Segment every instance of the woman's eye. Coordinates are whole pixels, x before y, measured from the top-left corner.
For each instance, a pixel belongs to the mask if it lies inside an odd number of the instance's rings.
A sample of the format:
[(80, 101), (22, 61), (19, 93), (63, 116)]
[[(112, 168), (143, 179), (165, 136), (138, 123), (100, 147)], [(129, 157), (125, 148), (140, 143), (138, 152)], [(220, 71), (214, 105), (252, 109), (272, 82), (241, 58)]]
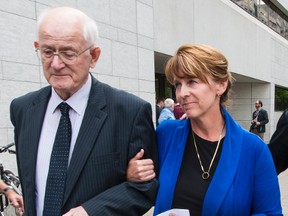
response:
[(196, 81), (194, 80), (188, 80), (187, 84), (188, 82), (188, 85), (192, 85), (196, 83)]
[(180, 83), (174, 83), (174, 85), (175, 89), (179, 88), (181, 86)]

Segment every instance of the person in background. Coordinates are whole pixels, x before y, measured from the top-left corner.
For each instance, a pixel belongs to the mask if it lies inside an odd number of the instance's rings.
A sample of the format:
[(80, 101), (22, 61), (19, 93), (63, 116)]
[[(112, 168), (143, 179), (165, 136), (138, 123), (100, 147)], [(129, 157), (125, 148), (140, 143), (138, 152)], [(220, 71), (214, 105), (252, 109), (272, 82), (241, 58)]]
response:
[[(191, 215), (201, 215), (205, 216), (218, 215), (226, 216), (261, 215), (282, 215), (280, 192), (278, 180), (272, 157), (267, 145), (255, 135), (242, 128), (231, 116), (225, 107), (225, 102), (228, 100), (233, 78), (228, 69), (228, 62), (225, 56), (215, 48), (206, 45), (196, 44), (185, 44), (178, 49), (174, 56), (170, 58), (166, 65), (165, 72), (168, 81), (175, 86), (177, 100), (183, 108), (188, 118), (182, 121), (167, 121), (157, 127), (156, 134), (159, 156), (159, 179), (160, 185), (155, 206), (154, 215), (176, 208), (188, 209)], [(137, 163), (133, 160), (129, 165), (128, 173), (136, 173), (135, 181), (140, 181), (144, 178), (141, 165), (146, 160), (142, 160)]]
[(168, 99), (165, 99), (164, 103), (164, 107), (161, 112), (158, 120), (159, 125), (163, 122), (167, 120), (175, 120), (174, 111), (173, 113), (174, 107), (174, 100), (170, 98), (166, 98)]
[(277, 172), (279, 174), (284, 171), (288, 168), (288, 109), (286, 109), (282, 114), (277, 123), (277, 126), (275, 131), (272, 136), (268, 145), (272, 155)]
[(156, 126), (157, 126), (159, 125), (158, 120), (161, 112), (164, 106), (164, 98), (160, 97), (156, 99)]
[(182, 108), (179, 103), (176, 103), (174, 107), (174, 113), (175, 119), (184, 120), (182, 119), (186, 118), (186, 116)]
[[(97, 44), (98, 34), (96, 23), (84, 13), (76, 9), (68, 7), (58, 7), (49, 10), (41, 14), (38, 21), (38, 39), (33, 43), (41, 61), (44, 75), (49, 84), (37, 91), (29, 93), (13, 100), (10, 106), (10, 117), (13, 125), (17, 156), (17, 163), (23, 194), (26, 216), (67, 216), (108, 215), (139, 216), (147, 212), (154, 204), (158, 186), (158, 181), (153, 173), (152, 179), (141, 184), (127, 181), (126, 176), (129, 160), (141, 149), (143, 157), (152, 159), (156, 167), (157, 161), (157, 147), (155, 143), (155, 133), (152, 118), (151, 104), (131, 94), (111, 87), (97, 80), (88, 70), (95, 67), (101, 52)], [(60, 167), (65, 170), (59, 173)], [(67, 151), (66, 146), (71, 147)], [(54, 174), (57, 173), (57, 179)]]
[(257, 135), (263, 140), (264, 140), (264, 134), (266, 130), (266, 129), (265, 125), (269, 122), (268, 115), (267, 111), (262, 108), (263, 106), (263, 104), (261, 100), (257, 100), (255, 103), (255, 108), (257, 109), (253, 112), (252, 117), (250, 131), (251, 132)]
[(12, 186), (7, 185), (4, 181), (0, 179), (0, 193), (2, 193), (6, 196), (9, 201), (9, 202), (13, 207), (18, 209), (20, 212), (24, 212), (24, 210), (23, 197), (15, 192)]

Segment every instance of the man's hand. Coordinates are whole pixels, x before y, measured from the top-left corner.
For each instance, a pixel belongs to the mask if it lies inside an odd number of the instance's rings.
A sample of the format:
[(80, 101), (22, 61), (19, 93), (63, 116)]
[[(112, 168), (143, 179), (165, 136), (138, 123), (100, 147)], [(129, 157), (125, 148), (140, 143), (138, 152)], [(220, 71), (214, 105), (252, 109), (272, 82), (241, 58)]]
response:
[(14, 190), (8, 190), (5, 194), (7, 197), (10, 203), (13, 207), (17, 209), (22, 213), (24, 212), (24, 207), (23, 198), (22, 196), (17, 194)]
[(142, 149), (129, 161), (128, 165), (127, 174), (126, 179), (127, 177), (127, 181), (136, 182), (142, 182), (147, 181), (153, 179), (156, 175), (154, 171), (154, 165), (152, 160), (150, 159), (140, 159), (142, 158), (144, 154), (144, 150)]
[(82, 206), (79, 206), (75, 208), (72, 208), (70, 211), (63, 215), (64, 216), (89, 216)]

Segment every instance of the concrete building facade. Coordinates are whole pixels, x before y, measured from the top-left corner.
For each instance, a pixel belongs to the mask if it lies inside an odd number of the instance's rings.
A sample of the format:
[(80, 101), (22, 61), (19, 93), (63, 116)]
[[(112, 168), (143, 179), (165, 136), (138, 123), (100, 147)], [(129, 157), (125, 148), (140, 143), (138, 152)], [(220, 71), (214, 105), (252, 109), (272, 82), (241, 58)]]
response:
[[(288, 87), (288, 40), (284, 38), (230, 0), (60, 0), (0, 0), (0, 6), (0, 146), (13, 141), (13, 129), (9, 117), (9, 106), (12, 99), (31, 91), (39, 89), (47, 84), (41, 70), (41, 66), (34, 49), (33, 43), (36, 38), (36, 22), (40, 12), (47, 8), (59, 6), (70, 6), (78, 8), (93, 18), (97, 22), (99, 29), (99, 45), (102, 49), (102, 53), (96, 67), (91, 71), (96, 78), (111, 85), (128, 91), (150, 102), (154, 111), (156, 94), (159, 90), (155, 83), (157, 75), (164, 75), (164, 65), (168, 56), (173, 55), (177, 48), (184, 43), (202, 43), (210, 45), (222, 51), (228, 59), (230, 64), (230, 69), (236, 80), (233, 89), (232, 100), (229, 109), (233, 116), (244, 128), (249, 129), (251, 116), (254, 109), (254, 102), (258, 99), (262, 100), (270, 118), (264, 140), (268, 142), (275, 129), (278, 119), (282, 112), (275, 112), (275, 86)], [(1, 154), (0, 163), (17, 173), (14, 155)], [(271, 0), (282, 12), (288, 16), (288, 0)], [(284, 192), (283, 206), (284, 212), (288, 212), (285, 195), (287, 191), (282, 188)], [(243, 0), (244, 3), (250, 3), (255, 0)]]
[[(156, 91), (155, 84), (155, 74), (164, 74), (164, 66), (166, 57), (172, 55), (179, 46), (185, 43), (204, 43), (215, 47), (223, 52), (229, 60), (230, 68), (236, 80), (233, 89), (233, 101), (229, 108), (234, 118), (244, 127), (249, 129), (251, 116), (254, 109), (254, 102), (258, 99), (262, 100), (270, 118), (265, 136), (265, 141), (269, 141), (281, 112), (274, 112), (274, 97), (275, 85), (279, 86), (288, 87), (288, 40), (281, 36), (241, 8), (231, 0), (72, 0), (2, 0), (0, 4), (0, 110), (0, 146), (13, 141), (13, 128), (9, 119), (9, 106), (12, 99), (31, 91), (39, 89), (47, 84), (41, 70), (41, 66), (34, 50), (33, 42), (36, 38), (36, 22), (40, 12), (47, 8), (59, 6), (70, 6), (78, 8), (93, 18), (97, 22), (99, 29), (99, 45), (102, 49), (102, 53), (96, 67), (91, 72), (101, 81), (130, 92), (150, 102), (154, 112)], [(288, 0), (272, 1), (288, 16)]]
[[(245, 128), (249, 130), (252, 113), (255, 109), (254, 104), (257, 99), (262, 100), (264, 107), (268, 112), (270, 122), (267, 124), (267, 131), (265, 135), (265, 141), (268, 142), (275, 129), (279, 116), (283, 112), (275, 112), (274, 105), (274, 97), (275, 85), (286, 87), (288, 86), (288, 40), (281, 36), (241, 8), (236, 4), (230, 0), (218, 0), (214, 1), (206, 0), (183, 1), (167, 0), (158, 0), (154, 2), (154, 50), (158, 53), (172, 55), (179, 46), (185, 43), (204, 43), (215, 47), (223, 52), (229, 61), (230, 69), (235, 79), (232, 97), (232, 102), (229, 108), (234, 118)], [(157, 65), (157, 60), (155, 73), (160, 73), (164, 60), (160, 54), (158, 59), (163, 62)], [(274, 2), (288, 9), (288, 0)]]

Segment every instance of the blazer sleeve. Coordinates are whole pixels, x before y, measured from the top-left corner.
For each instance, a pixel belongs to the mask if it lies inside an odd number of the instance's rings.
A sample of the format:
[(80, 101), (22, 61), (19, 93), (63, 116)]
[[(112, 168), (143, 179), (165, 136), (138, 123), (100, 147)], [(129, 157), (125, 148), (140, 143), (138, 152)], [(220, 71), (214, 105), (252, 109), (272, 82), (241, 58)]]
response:
[(269, 121), (268, 115), (267, 111), (262, 109), (261, 111), (262, 115), (262, 117), (260, 121), (260, 125), (264, 125), (268, 123)]
[[(125, 181), (106, 190), (82, 204), (82, 205), (89, 215), (120, 215), (127, 216), (127, 212), (129, 212), (129, 216), (137, 216), (142, 215), (148, 211), (154, 204), (158, 188), (158, 181), (156, 178), (150, 181), (138, 183)], [(146, 103), (139, 111), (134, 121), (130, 139), (128, 154), (130, 160), (138, 152), (140, 148), (144, 149), (145, 153), (144, 157), (153, 159), (154, 167), (158, 168), (157, 157), (157, 148), (155, 140), (155, 132), (152, 120), (152, 111), (150, 103)], [(158, 174), (158, 170), (156, 170), (156, 175)]]
[(286, 109), (281, 116), (277, 124), (276, 130), (273, 134), (271, 138), (270, 142), (268, 146), (272, 155), (273, 159), (277, 172), (277, 174), (279, 174), (288, 168), (288, 135), (287, 137), (288, 131), (288, 109)]
[(259, 156), (256, 160), (255, 173), (254, 182), (255, 182), (253, 190), (253, 206), (251, 212), (255, 215), (261, 215), (261, 214), (274, 216), (278, 215), (282, 215), (279, 182), (278, 184), (278, 178), (272, 160), (272, 158), (267, 146), (264, 146)]

